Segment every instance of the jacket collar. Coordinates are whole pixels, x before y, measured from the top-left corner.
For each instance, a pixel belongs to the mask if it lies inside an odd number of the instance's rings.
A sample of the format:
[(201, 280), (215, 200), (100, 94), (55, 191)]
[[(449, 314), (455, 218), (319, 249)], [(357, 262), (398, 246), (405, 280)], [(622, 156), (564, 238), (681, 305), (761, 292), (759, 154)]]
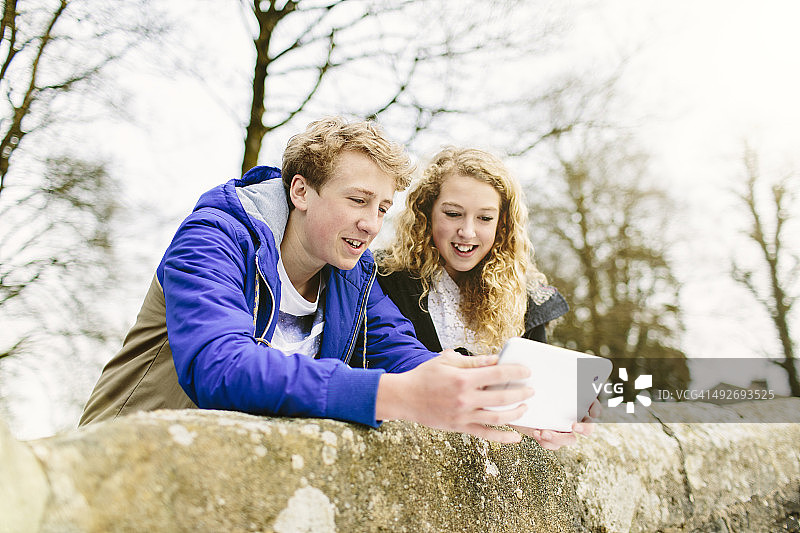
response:
[(273, 167), (254, 167), (240, 180), (236, 180), (234, 190), (239, 201), (249, 220), (251, 227), (255, 228), (263, 239), (261, 223), (271, 231), (276, 248), (279, 248), (285, 231), (289, 215), (288, 201), (279, 170)]

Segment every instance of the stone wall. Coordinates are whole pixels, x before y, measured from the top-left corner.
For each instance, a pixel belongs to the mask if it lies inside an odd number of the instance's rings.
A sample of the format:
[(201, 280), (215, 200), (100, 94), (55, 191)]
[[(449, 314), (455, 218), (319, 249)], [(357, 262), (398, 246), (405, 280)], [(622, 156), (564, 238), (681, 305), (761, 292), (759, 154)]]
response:
[[(728, 407), (672, 405), (654, 407), (640, 424), (598, 424), (594, 435), (558, 452), (545, 451), (529, 438), (516, 445), (500, 445), (464, 435), (433, 430), (407, 422), (388, 422), (377, 430), (330, 420), (262, 418), (236, 413), (208, 411), (163, 411), (136, 415), (36, 441), (17, 442), (0, 423), (0, 532), (109, 532), (120, 531), (181, 532), (349, 532), (368, 531), (431, 532), (448, 531), (614, 532), (633, 531), (791, 531), (800, 505), (800, 399), (789, 399)], [(695, 409), (720, 409), (720, 419), (735, 419), (738, 409), (765, 409), (779, 420), (796, 420), (794, 424), (660, 424), (658, 409)]]

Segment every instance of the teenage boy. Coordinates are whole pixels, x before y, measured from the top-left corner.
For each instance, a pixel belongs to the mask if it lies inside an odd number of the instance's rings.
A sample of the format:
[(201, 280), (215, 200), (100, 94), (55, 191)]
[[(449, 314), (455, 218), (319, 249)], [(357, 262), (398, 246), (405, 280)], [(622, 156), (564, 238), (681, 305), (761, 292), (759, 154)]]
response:
[(232, 180), (204, 194), (177, 232), (159, 264), (136, 321), (119, 352), (104, 369), (82, 415), (81, 425), (141, 410), (194, 407), (233, 410), (257, 414), (332, 418), (376, 426), (384, 419), (408, 419), (436, 428), (466, 432), (501, 442), (517, 442), (520, 434), (489, 427), (515, 420), (526, 407), (521, 405), (506, 411), (484, 410), (488, 406), (513, 405), (533, 395), (531, 389), (488, 391), (485, 386), (526, 378), (529, 371), (521, 366), (495, 366), (496, 356), (464, 357), (451, 351), (440, 355), (427, 351), (415, 338), (413, 328), (375, 282), (376, 267), (367, 248), (380, 229), (395, 192), (408, 186), (413, 168), (403, 148), (387, 140), (375, 124), (332, 118), (315, 122), (289, 141), (283, 157), (283, 173), (271, 167), (254, 167), (241, 180)]

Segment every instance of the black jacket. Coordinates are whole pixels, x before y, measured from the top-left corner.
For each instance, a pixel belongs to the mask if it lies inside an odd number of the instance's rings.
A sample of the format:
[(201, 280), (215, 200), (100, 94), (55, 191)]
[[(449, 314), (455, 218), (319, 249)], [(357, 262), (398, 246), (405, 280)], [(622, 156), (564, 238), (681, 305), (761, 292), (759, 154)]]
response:
[[(415, 329), (417, 338), (431, 351), (438, 352), (442, 351), (442, 347), (430, 314), (420, 308), (419, 299), (422, 292), (422, 285), (420, 280), (412, 278), (407, 271), (399, 271), (386, 276), (378, 275), (378, 280), (385, 293), (390, 297), (400, 310), (412, 323)], [(541, 342), (547, 342), (545, 326), (548, 322), (565, 314), (569, 309), (567, 302), (561, 294), (556, 291), (546, 300), (540, 304), (535, 303), (532, 295), (528, 295), (528, 304), (525, 317), (525, 330), (523, 337)], [(422, 301), (424, 307), (427, 308), (427, 295)]]

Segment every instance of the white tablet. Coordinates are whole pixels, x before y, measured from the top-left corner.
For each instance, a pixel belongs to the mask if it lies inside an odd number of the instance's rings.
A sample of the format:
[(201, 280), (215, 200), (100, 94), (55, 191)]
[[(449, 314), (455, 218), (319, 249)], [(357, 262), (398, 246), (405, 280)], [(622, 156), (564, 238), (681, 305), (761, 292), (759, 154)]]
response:
[(508, 340), (500, 354), (498, 364), (518, 364), (530, 368), (531, 376), (523, 382), (517, 381), (491, 387), (495, 389), (528, 386), (534, 389), (534, 396), (525, 402), (528, 408), (522, 416), (510, 424), (542, 429), (570, 432), (573, 422), (583, 418), (611, 373), (613, 366), (610, 360), (603, 358), (522, 338), (516, 337)]

